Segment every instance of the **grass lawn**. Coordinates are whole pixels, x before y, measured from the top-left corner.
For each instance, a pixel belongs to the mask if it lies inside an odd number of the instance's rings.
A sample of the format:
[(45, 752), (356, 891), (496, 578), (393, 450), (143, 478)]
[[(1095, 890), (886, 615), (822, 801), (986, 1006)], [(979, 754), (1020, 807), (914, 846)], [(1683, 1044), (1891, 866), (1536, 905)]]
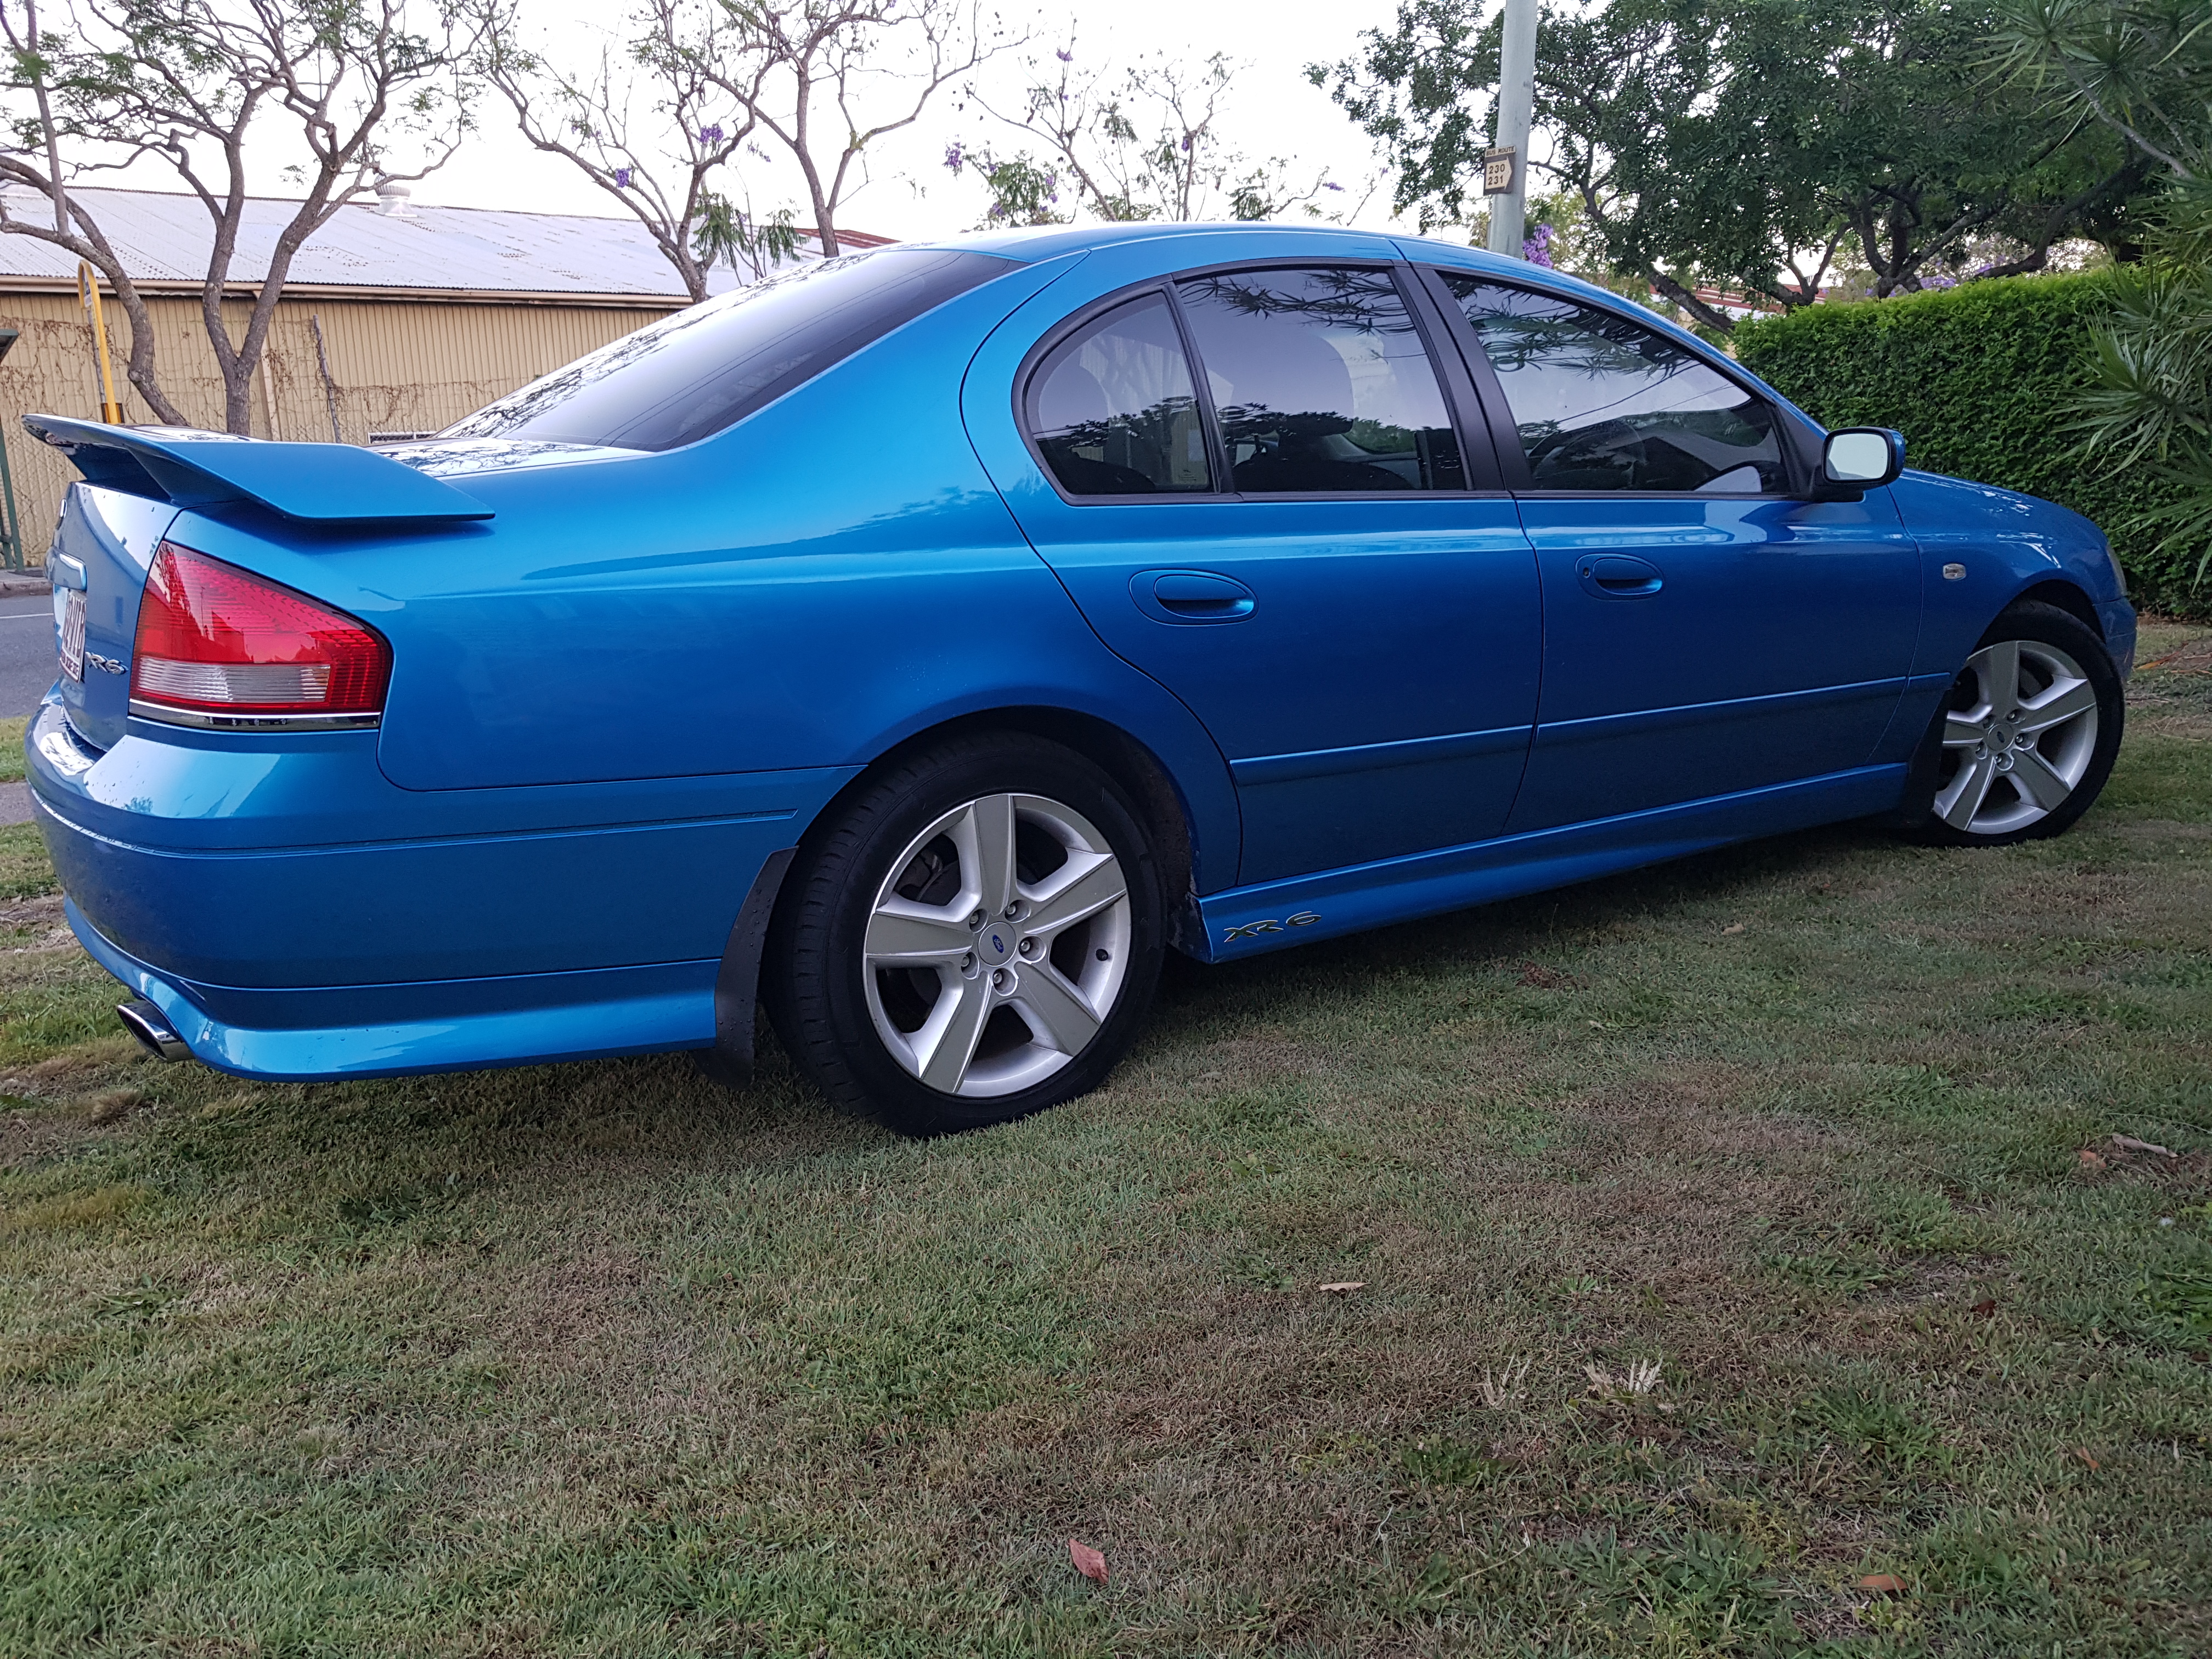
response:
[[(679, 1057), (367, 1084), (271, 1087), (139, 1060), (112, 1024), (116, 990), (69, 941), (33, 830), (0, 836), (0, 1654), (520, 1656), (1091, 1654), (2193, 1654), (2212, 1644), (2212, 633), (2149, 629), (2126, 749), (2105, 802), (2065, 839), (1996, 854), (1917, 850), (1863, 826), (1815, 832), (1232, 968), (1173, 971), (1151, 1036), (1104, 1091), (1014, 1128), (916, 1146), (832, 1114), (775, 1058), (750, 1095), (720, 1094)], [(1071, 1535), (1105, 1552), (1103, 1588), (1070, 1567)]]

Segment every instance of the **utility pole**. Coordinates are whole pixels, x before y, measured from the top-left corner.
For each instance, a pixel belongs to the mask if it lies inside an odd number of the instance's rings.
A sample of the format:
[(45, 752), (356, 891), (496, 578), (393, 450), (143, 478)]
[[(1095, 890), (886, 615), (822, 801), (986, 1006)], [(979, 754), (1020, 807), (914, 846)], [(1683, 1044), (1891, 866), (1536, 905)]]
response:
[(1515, 258), (1524, 257), (1528, 155), (1533, 114), (1534, 63), (1537, 27), (1537, 0), (1504, 0), (1501, 72), (1498, 96), (1497, 146), (1513, 152), (1511, 185), (1507, 191), (1487, 197), (1490, 214), (1488, 246), (1491, 252)]

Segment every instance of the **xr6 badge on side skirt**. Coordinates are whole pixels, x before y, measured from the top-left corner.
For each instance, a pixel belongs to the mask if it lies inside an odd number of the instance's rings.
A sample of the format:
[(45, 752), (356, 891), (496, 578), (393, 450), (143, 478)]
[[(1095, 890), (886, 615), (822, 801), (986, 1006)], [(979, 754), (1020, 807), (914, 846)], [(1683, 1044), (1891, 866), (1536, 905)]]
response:
[(1223, 943), (1231, 942), (1240, 938), (1255, 938), (1262, 934), (1281, 933), (1287, 927), (1298, 927), (1311, 925), (1322, 920), (1316, 913), (1307, 911), (1290, 915), (1286, 922), (1272, 920), (1264, 920), (1226, 928)]

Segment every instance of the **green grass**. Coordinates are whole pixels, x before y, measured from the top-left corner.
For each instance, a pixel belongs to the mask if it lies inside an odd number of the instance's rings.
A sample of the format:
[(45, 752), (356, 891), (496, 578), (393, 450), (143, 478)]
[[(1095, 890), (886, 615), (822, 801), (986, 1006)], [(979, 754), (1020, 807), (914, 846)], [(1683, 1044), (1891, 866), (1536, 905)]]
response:
[[(1227, 969), (1174, 971), (1151, 1034), (1106, 1091), (1011, 1129), (915, 1146), (832, 1114), (774, 1056), (751, 1093), (718, 1093), (680, 1057), (358, 1085), (270, 1087), (137, 1060), (111, 1029), (115, 988), (64, 942), (33, 842), (0, 839), (0, 1651), (9, 1655), (1469, 1654), (2187, 1655), (2212, 1644), (2212, 635), (2153, 632), (2123, 762), (2103, 805), (2063, 840), (1995, 854), (1927, 851), (1846, 826)], [(1071, 1570), (1071, 1535), (1106, 1552), (1104, 1588)]]
[(28, 716), (0, 720), (0, 782), (22, 781), (26, 775), (23, 743)]

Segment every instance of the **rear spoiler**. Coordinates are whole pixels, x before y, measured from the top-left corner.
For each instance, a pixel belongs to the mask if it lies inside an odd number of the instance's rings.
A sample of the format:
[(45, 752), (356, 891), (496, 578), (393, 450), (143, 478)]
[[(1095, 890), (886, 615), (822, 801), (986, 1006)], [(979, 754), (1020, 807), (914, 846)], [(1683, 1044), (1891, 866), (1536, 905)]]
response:
[(177, 427), (127, 427), (44, 414), (27, 414), (22, 422), (32, 434), (67, 453), (89, 483), (191, 508), (251, 501), (295, 521), (317, 524), (421, 524), (491, 519), (495, 510), (456, 488), (375, 451), (347, 445), (271, 441)]

